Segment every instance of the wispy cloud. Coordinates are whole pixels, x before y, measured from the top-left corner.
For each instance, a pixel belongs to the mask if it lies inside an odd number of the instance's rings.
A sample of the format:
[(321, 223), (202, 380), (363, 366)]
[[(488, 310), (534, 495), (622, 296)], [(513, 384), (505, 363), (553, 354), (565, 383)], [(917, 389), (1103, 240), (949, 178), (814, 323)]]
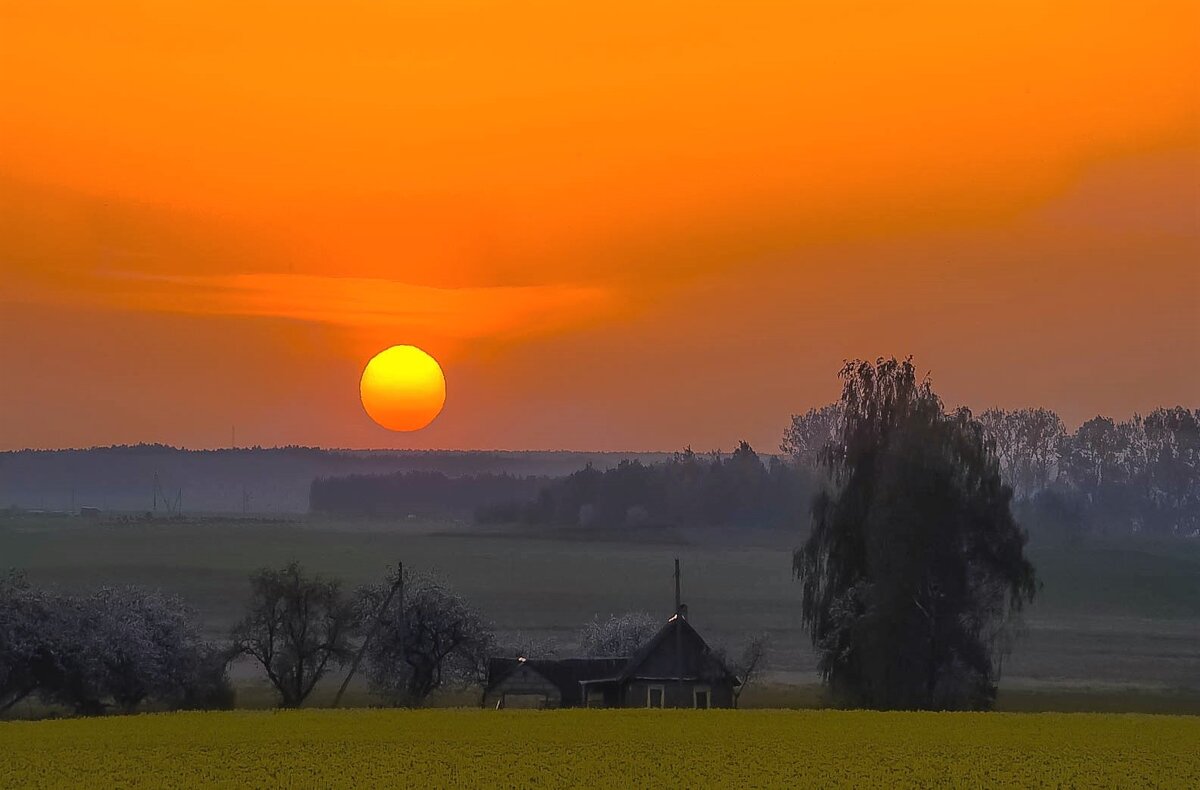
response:
[(201, 315), (223, 315), (282, 318), (359, 329), (391, 329), (433, 334), (456, 340), (535, 334), (566, 328), (589, 320), (614, 308), (613, 294), (603, 287), (568, 284), (447, 288), (430, 287), (384, 279), (276, 273), (250, 273), (212, 276), (153, 276), (130, 274), (108, 274), (109, 287), (98, 292), (110, 307)]

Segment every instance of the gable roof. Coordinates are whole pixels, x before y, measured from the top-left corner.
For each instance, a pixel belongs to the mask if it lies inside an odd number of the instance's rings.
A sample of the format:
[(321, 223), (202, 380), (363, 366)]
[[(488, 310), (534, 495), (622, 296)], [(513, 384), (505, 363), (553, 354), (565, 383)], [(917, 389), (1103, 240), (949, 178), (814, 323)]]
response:
[(594, 658), (538, 659), (510, 658), (490, 658), (488, 664), (488, 677), (487, 690), (491, 690), (524, 665), (538, 673), (558, 689), (564, 698), (577, 698), (580, 694), (580, 682), (614, 677), (629, 660), (625, 657), (601, 657)]
[[(525, 667), (535, 671), (558, 689), (564, 701), (581, 699), (581, 684), (595, 682), (623, 682), (633, 679), (676, 679), (682, 666), (684, 679), (726, 680), (737, 686), (740, 682), (694, 628), (682, 617), (675, 615), (649, 640), (630, 657), (573, 658), (557, 659), (489, 658), (486, 692), (492, 690), (519, 669)], [(683, 646), (683, 655), (675, 655), (677, 645)]]
[[(683, 677), (701, 678), (711, 680), (728, 680), (737, 686), (740, 682), (688, 621), (676, 614), (646, 643), (632, 656), (617, 677), (620, 682), (635, 678), (649, 678), (678, 677), (680, 673), (678, 667), (683, 666)], [(674, 652), (677, 644), (682, 646), (684, 655), (674, 657), (673, 662), (668, 654)], [(664, 659), (673, 666), (664, 674), (661, 668)], [(656, 662), (661, 666), (655, 670)]]

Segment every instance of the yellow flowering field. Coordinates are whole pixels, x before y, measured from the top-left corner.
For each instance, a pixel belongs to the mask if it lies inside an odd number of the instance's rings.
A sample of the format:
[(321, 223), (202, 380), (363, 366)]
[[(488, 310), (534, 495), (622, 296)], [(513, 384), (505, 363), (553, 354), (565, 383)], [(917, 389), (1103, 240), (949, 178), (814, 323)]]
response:
[(885, 713), (826, 711), (491, 711), (442, 709), (418, 711), (381, 710), (188, 713), (0, 724), (0, 787), (43, 786), (80, 787), (137, 786), (438, 787), (758, 787), (828, 785), (885, 786), (1200, 786), (1200, 717), (1092, 714)]

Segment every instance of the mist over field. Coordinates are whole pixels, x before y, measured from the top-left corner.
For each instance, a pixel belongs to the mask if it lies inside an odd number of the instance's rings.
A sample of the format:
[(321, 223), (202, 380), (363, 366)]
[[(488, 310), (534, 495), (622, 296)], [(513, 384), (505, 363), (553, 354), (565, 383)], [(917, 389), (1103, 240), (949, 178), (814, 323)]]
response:
[[(745, 705), (819, 705), (818, 657), (800, 619), (791, 555), (809, 531), (809, 505), (820, 481), (807, 467), (829, 426), (824, 410), (798, 415), (784, 435), (784, 455), (758, 455), (747, 444), (723, 454), (665, 453), (328, 451), (314, 448), (189, 451), (157, 446), (0, 453), (0, 557), (38, 584), (79, 591), (126, 583), (177, 594), (198, 613), (206, 636), (219, 641), (237, 621), (254, 570), (297, 561), (352, 588), (381, 579), (395, 562), (436, 575), (477, 606), (502, 643), (539, 643), (565, 656), (578, 653), (581, 626), (594, 618), (638, 610), (664, 620), (671, 612), (670, 567), (681, 558), (690, 617), (713, 644), (732, 650), (756, 634), (770, 635), (772, 659), (762, 683), (747, 694)], [(1002, 436), (1003, 466), (1022, 489), (1014, 510), (1031, 535), (1028, 551), (1042, 585), (1023, 617), (1003, 670), (998, 705), (1006, 709), (1200, 710), (1200, 543), (1187, 528), (1194, 517), (1185, 470), (1178, 528), (1151, 530), (1154, 520), (1140, 514), (1134, 479), (1151, 473), (1129, 454), (1158, 434), (1109, 421), (1069, 435), (1043, 413), (993, 412), (984, 416)], [(1095, 475), (1068, 480), (1074, 455), (1113, 467), (1103, 474), (1119, 483), (1080, 496)], [(243, 661), (233, 665), (233, 681), (246, 701), (270, 698), (262, 679)], [(1047, 441), (1102, 441), (1110, 460), (1096, 459), (1092, 449), (1047, 451), (1028, 436)], [(1191, 434), (1179, 434), (1169, 446), (1185, 446)], [(1105, 438), (1108, 434), (1127, 437), (1125, 448)], [(360, 678), (352, 689), (367, 695)], [(463, 698), (449, 691), (446, 704)]]
[[(0, 519), (0, 551), (8, 563), (26, 569), (34, 582), (83, 591), (105, 584), (134, 584), (176, 592), (199, 611), (207, 633), (221, 638), (238, 617), (248, 592), (246, 577), (259, 566), (278, 566), (292, 559), (353, 586), (383, 577), (398, 558), (411, 567), (436, 571), (493, 621), (504, 642), (521, 635), (554, 641), (567, 656), (575, 652), (578, 629), (592, 616), (644, 609), (665, 620), (671, 610), (671, 561), (681, 557), (690, 618), (716, 644), (736, 646), (746, 635), (763, 631), (772, 634), (771, 685), (808, 687), (747, 696), (748, 704), (812, 704), (817, 678), (812, 647), (800, 625), (790, 561), (797, 536), (775, 530), (666, 529), (640, 535), (621, 530), (586, 536), (577, 531), (481, 528), (464, 519), (366, 519), (293, 518), (279, 524), (237, 520), (84, 524), (63, 519)], [(1054, 709), (1200, 709), (1200, 545), (1124, 539), (1073, 545), (1032, 544), (1030, 554), (1045, 578), (1043, 596), (1027, 611), (1025, 627), (1001, 681), (1000, 705)], [(267, 698), (261, 678), (243, 666), (236, 679), (252, 700)]]
[(319, 448), (246, 448), (192, 451), (153, 444), (80, 450), (32, 450), (0, 452), (0, 507), (65, 512), (85, 506), (124, 513), (154, 512), (156, 478), (159, 482), (160, 498), (181, 494), (186, 513), (244, 513), (302, 514), (308, 512), (310, 487), (316, 477), (418, 470), (454, 475), (489, 473), (541, 477), (566, 475), (589, 463), (604, 468), (628, 459), (662, 460), (667, 453), (628, 453), (463, 451), (327, 450)]

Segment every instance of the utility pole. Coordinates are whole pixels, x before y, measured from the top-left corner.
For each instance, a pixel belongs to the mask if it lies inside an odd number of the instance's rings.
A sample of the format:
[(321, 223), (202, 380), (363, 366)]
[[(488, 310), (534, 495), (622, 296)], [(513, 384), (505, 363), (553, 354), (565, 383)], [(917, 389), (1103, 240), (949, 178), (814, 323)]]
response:
[(674, 611), (677, 616), (681, 613), (681, 590), (680, 567), (680, 560), (675, 557), (674, 564), (674, 592), (675, 604)]
[(679, 558), (674, 559), (675, 607), (675, 615), (674, 619), (677, 685), (677, 704), (682, 707), (684, 703), (683, 631), (684, 609), (681, 596), (681, 575)]
[(380, 607), (375, 613), (373, 623), (364, 637), (363, 642), (354, 658), (349, 670), (334, 699), (332, 707), (338, 707), (343, 696), (362, 659), (369, 642), (379, 628), (393, 598), (399, 595), (399, 621), (401, 654), (403, 655), (405, 620), (404, 616), (403, 579), (403, 562), (397, 562), (397, 577)]

